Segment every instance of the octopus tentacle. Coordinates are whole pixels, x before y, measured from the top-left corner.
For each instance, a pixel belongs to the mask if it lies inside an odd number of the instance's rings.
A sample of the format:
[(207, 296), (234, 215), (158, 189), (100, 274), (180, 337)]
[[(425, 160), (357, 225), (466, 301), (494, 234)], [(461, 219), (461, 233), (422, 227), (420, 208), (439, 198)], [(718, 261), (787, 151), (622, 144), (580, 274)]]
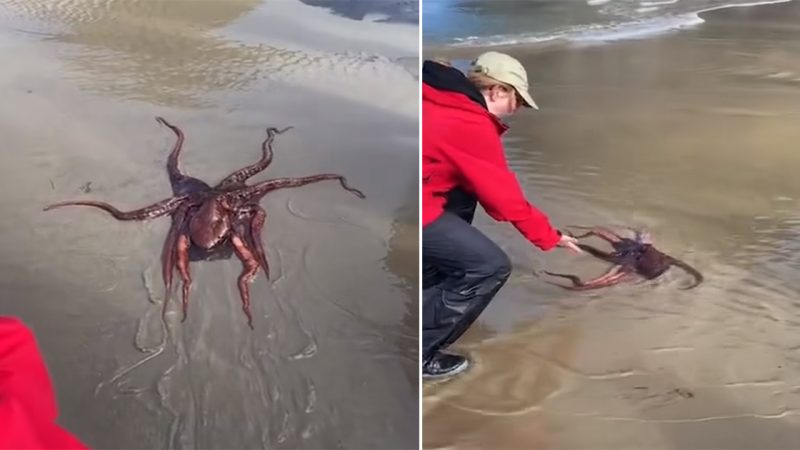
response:
[(615, 266), (603, 275), (593, 280), (584, 282), (577, 277), (573, 275), (553, 273), (546, 271), (543, 273), (553, 276), (569, 279), (574, 284), (571, 286), (563, 285), (546, 281), (547, 283), (570, 290), (587, 290), (610, 286), (617, 283), (630, 273), (621, 266)]
[(108, 203), (88, 200), (84, 201), (68, 201), (51, 204), (44, 208), (45, 211), (66, 206), (87, 206), (99, 208), (107, 212), (119, 220), (148, 220), (162, 216), (172, 212), (184, 202), (189, 197), (184, 195), (169, 198), (143, 208), (131, 211), (121, 211)]
[(704, 280), (703, 275), (697, 270), (685, 262), (679, 259), (670, 256), (669, 258), (671, 263), (676, 266), (681, 268), (694, 277), (694, 283), (686, 287), (683, 287), (680, 289), (685, 290), (691, 289), (701, 284)]
[[(580, 280), (580, 278), (574, 275), (555, 273), (547, 271), (543, 272), (549, 275), (568, 279), (573, 282), (574, 285), (582, 285), (587, 283)], [(623, 267), (619, 265), (615, 265), (609, 269), (606, 273), (595, 279), (591, 281), (593, 282), (604, 281), (605, 279), (610, 277), (619, 273), (622, 268)]]
[(192, 281), (189, 269), (189, 251), (191, 244), (188, 235), (184, 232), (178, 236), (176, 248), (177, 258), (177, 267), (182, 279), (182, 322), (186, 320), (188, 307), (189, 293)]
[(259, 265), (263, 270), (268, 280), (270, 277), (269, 267), (261, 239), (261, 235), (266, 218), (266, 213), (262, 208), (257, 205), (247, 205), (237, 210), (237, 216), (234, 222), (234, 227), (239, 236), (243, 239), (244, 243), (252, 250)]
[[(545, 274), (570, 280), (574, 286), (579, 286), (585, 284), (579, 277), (575, 275), (555, 273), (547, 271), (543, 271)], [(564, 287), (562, 285), (546, 281), (548, 284), (552, 284), (557, 286)]]
[(280, 178), (268, 180), (259, 183), (236, 191), (225, 194), (229, 199), (250, 202), (254, 202), (258, 200), (269, 192), (277, 189), (297, 187), (326, 180), (338, 180), (344, 189), (353, 193), (358, 197), (363, 199), (365, 196), (360, 190), (350, 187), (345, 177), (341, 175), (328, 173), (296, 178)]
[(243, 186), (245, 181), (254, 175), (264, 170), (271, 164), (274, 154), (272, 147), (272, 143), (276, 135), (281, 134), (293, 128), (291, 125), (280, 130), (273, 127), (267, 128), (267, 137), (262, 144), (262, 158), (257, 162), (251, 165), (247, 166), (232, 173), (226, 177), (215, 186), (214, 189), (229, 189), (235, 187)]
[(270, 279), (270, 274), (269, 267), (262, 241), (262, 232), (266, 219), (266, 212), (261, 208), (257, 206), (250, 223), (250, 239), (258, 261), (262, 268), (267, 279)]
[(588, 232), (581, 235), (574, 235), (573, 237), (580, 239), (581, 238), (592, 236), (596, 236), (607, 241), (612, 244), (620, 241), (624, 239), (624, 238), (608, 228), (602, 227), (569, 226), (566, 228), (573, 228), (578, 229), (589, 230)]
[(248, 247), (243, 238), (235, 230), (232, 237), (232, 242), (235, 251), (243, 265), (243, 269), (238, 279), (238, 286), (242, 302), (242, 307), (244, 312), (248, 319), (248, 325), (253, 330), (252, 319), (252, 315), (250, 309), (250, 299), (249, 286), (256, 276), (259, 266), (259, 264), (254, 255), (252, 250)]
[(173, 189), (188, 177), (180, 171), (178, 162), (184, 139), (184, 134), (180, 128), (168, 122), (163, 117), (156, 117), (156, 121), (172, 130), (177, 139), (169, 156), (167, 162), (167, 171)]
[(579, 248), (592, 255), (607, 262), (614, 262), (614, 255), (611, 253), (605, 252), (594, 247), (586, 244), (577, 244)]
[(619, 273), (612, 277), (606, 278), (600, 281), (596, 280), (589, 281), (575, 286), (568, 286), (562, 285), (555, 283), (547, 282), (550, 284), (561, 287), (568, 290), (577, 291), (582, 291), (602, 288), (611, 286), (620, 282), (625, 277), (629, 274), (625, 273)]
[(178, 208), (173, 215), (172, 222), (163, 246), (161, 259), (162, 263), (162, 276), (165, 287), (165, 291), (162, 309), (162, 317), (165, 317), (167, 306), (171, 295), (173, 279), (173, 275), (175, 268), (175, 261), (178, 235), (184, 226), (188, 208), (188, 204), (185, 203)]

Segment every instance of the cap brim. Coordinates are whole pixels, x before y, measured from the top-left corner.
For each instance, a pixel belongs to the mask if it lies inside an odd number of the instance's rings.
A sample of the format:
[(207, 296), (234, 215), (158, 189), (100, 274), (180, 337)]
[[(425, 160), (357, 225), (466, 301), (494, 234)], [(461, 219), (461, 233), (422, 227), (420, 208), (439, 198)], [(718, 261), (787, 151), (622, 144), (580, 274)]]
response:
[(517, 90), (518, 93), (522, 99), (526, 102), (527, 106), (536, 110), (540, 109), (538, 107), (531, 96), (528, 91), (522, 90)]

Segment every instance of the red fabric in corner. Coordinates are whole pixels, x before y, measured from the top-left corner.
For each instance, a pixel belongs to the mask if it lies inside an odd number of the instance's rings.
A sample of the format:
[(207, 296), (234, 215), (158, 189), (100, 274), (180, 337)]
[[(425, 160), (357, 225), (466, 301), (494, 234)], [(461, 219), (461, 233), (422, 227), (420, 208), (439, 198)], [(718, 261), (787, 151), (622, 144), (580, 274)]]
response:
[(30, 329), (16, 318), (0, 317), (0, 449), (88, 449), (85, 445), (56, 423), (58, 412), (54, 392), (47, 368), (41, 355), (34, 335)]

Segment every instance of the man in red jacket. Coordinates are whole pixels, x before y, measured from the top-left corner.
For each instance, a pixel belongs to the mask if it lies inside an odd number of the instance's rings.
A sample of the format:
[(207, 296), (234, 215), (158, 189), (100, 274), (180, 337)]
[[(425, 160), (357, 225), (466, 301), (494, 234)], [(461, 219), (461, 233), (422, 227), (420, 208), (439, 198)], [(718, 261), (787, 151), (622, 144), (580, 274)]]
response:
[(46, 366), (41, 356), (33, 333), (19, 320), (7, 317), (0, 317), (0, 449), (86, 449), (87, 447), (56, 423), (58, 413), (54, 393)]
[(505, 252), (471, 224), (478, 201), (492, 219), (512, 223), (529, 241), (545, 252), (559, 245), (580, 253), (574, 238), (564, 235), (551, 225), (547, 216), (528, 202), (516, 178), (507, 165), (501, 138), (508, 128), (499, 118), (515, 113), (521, 106), (538, 109), (529, 92), (526, 70), (515, 58), (499, 52), (486, 52), (473, 61), (467, 75), (443, 62), (425, 61), (423, 65), (422, 151), (423, 371), (423, 378), (437, 378), (456, 374), (468, 368), (468, 360), (463, 356), (441, 351), (458, 339), (477, 318), (507, 280), (511, 271), (511, 264)]

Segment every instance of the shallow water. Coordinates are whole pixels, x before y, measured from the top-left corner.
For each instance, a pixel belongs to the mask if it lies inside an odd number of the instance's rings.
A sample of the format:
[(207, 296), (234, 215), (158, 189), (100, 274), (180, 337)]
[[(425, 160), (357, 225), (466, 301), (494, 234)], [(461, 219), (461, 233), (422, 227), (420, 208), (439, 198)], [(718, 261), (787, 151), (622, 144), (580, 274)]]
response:
[(593, 292), (572, 294), (547, 284), (534, 272), (544, 269), (590, 278), (602, 274), (608, 266), (588, 256), (574, 256), (560, 249), (546, 255), (531, 248), (511, 226), (493, 223), (483, 214), (479, 223), (510, 253), (515, 269), (507, 286), (458, 345), (477, 360), (473, 370), (460, 379), (424, 386), (424, 440), (426, 448), (610, 448), (721, 449), (794, 448), (798, 439), (800, 362), (794, 355), (799, 341), (795, 330), (800, 323), (798, 270), (800, 185), (797, 181), (800, 101), (798, 57), (800, 53), (800, 6), (789, 4), (707, 14), (704, 26), (668, 37), (600, 46), (539, 50), (509, 48), (531, 69), (534, 96), (542, 109), (514, 117), (506, 143), (511, 164), (534, 203), (549, 213), (555, 225), (627, 225), (647, 228), (660, 249), (693, 265), (705, 275), (705, 282), (693, 290), (680, 290), (689, 276), (673, 268), (656, 281), (627, 284)]
[[(61, 409), (60, 421), (93, 448), (414, 448), (418, 428), (417, 335), (417, 80), (410, 64), (417, 56), (417, 28), (407, 24), (361, 22), (295, 1), (108, 1), (23, 2), (4, 0), (0, 2), (0, 55), (9, 63), (0, 75), (4, 101), (0, 107), (2, 211), (0, 244), (3, 248), (0, 311), (23, 318), (37, 333), (55, 380)], [(118, 222), (99, 211), (75, 208), (42, 212), (46, 204), (67, 199), (88, 198), (108, 201), (122, 209), (135, 209), (170, 196), (164, 164), (175, 137), (153, 117), (164, 116), (187, 134), (180, 166), (187, 173), (211, 183), (258, 158), (266, 126), (295, 128), (276, 139), (274, 163), (254, 180), (336, 171), (368, 196), (362, 201), (332, 182), (273, 192), (260, 202), (268, 215), (263, 237), (271, 268), (271, 280), (259, 273), (251, 288), (255, 331), (248, 329), (235, 282), (242, 268), (237, 259), (192, 263), (192, 287), (187, 321), (180, 323), (178, 281), (164, 325), (159, 318), (164, 295), (159, 257), (168, 226), (167, 217), (147, 222)]]

